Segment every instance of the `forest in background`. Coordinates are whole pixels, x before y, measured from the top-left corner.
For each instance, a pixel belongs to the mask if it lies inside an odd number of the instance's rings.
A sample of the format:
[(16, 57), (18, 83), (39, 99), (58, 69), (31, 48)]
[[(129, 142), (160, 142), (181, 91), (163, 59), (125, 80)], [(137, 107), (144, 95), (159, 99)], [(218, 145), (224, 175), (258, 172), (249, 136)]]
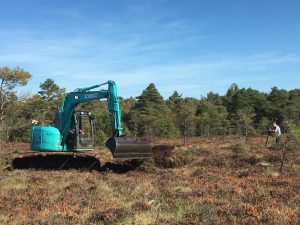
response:
[[(232, 135), (243, 136), (265, 134), (272, 118), (276, 118), (283, 131), (290, 125), (298, 128), (300, 124), (300, 89), (288, 90), (272, 87), (268, 94), (251, 88), (241, 88), (236, 84), (232, 84), (228, 89), (225, 95), (209, 92), (206, 97), (197, 98), (185, 97), (175, 89), (172, 95), (165, 100), (152, 82), (143, 91), (138, 97), (124, 98), (119, 95), (122, 114), (122, 125), (127, 135), (154, 137), (186, 137), (220, 135)], [(25, 86), (31, 77), (30, 73), (19, 68), (0, 67), (0, 128), (1, 142), (12, 141), (28, 142), (30, 138), (30, 128), (33, 124), (42, 125), (54, 125), (55, 112), (59, 106), (60, 102), (67, 93), (65, 87), (60, 87), (50, 78), (40, 84), (38, 94), (18, 96), (16, 89), (21, 86)], [(112, 134), (106, 101), (94, 101), (82, 104), (78, 107), (92, 112), (96, 118), (96, 126), (97, 144), (102, 145), (105, 139)]]

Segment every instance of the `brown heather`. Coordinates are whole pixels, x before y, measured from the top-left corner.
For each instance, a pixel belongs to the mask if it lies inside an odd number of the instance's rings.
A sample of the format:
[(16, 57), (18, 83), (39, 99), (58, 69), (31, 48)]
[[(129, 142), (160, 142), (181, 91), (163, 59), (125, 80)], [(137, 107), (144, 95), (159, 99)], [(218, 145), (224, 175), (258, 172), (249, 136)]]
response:
[(97, 151), (102, 156), (101, 163), (88, 168), (89, 160), (85, 166), (80, 157), (74, 158), (67, 163), (64, 168), (59, 169), (60, 165), (53, 165), (44, 170), (42, 165), (31, 165), (33, 159), (23, 159), (28, 161), (15, 163), (13, 168), (9, 165), (17, 155), (28, 150), (28, 144), (16, 143), (7, 145), (1, 153), (0, 170), (0, 224), (157, 224), (171, 225), (195, 224), (300, 224), (300, 209), (300, 161), (298, 153), (289, 153), (284, 170), (279, 174), (280, 160), (280, 152), (264, 148), (264, 137), (250, 138), (247, 143), (242, 143), (236, 138), (226, 140), (216, 137), (189, 139), (186, 146), (179, 145), (182, 140), (156, 140), (157, 142), (177, 145), (172, 156), (163, 160), (147, 160), (143, 163), (123, 163), (113, 161), (107, 151), (103, 149)]

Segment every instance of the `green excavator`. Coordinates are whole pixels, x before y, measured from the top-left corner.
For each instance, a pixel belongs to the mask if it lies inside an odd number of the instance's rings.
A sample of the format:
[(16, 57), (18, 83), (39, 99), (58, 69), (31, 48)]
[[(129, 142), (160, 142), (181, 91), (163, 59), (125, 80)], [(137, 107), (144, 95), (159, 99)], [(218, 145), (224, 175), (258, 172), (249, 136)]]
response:
[[(33, 126), (31, 129), (31, 150), (41, 152), (83, 152), (95, 150), (95, 136), (94, 117), (91, 112), (85, 111), (76, 111), (75, 107), (81, 103), (97, 100), (106, 99), (109, 116), (112, 130), (111, 137), (107, 140), (106, 145), (111, 151), (113, 158), (132, 159), (138, 159), (151, 157), (153, 145), (145, 139), (125, 136), (121, 125), (121, 113), (116, 85), (114, 81), (108, 81), (108, 82), (84, 88), (79, 88), (74, 91), (67, 94), (62, 102), (60, 107), (56, 115), (56, 121), (55, 126)], [(108, 89), (92, 90), (106, 85)]]

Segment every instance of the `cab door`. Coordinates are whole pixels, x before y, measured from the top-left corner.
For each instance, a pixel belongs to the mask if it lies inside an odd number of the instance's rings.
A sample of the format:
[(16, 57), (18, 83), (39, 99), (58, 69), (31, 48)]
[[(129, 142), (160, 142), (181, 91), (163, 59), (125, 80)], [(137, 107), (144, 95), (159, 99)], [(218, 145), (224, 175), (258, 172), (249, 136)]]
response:
[(76, 123), (77, 143), (77, 151), (83, 151), (94, 150), (94, 118), (90, 112), (77, 112), (76, 115)]

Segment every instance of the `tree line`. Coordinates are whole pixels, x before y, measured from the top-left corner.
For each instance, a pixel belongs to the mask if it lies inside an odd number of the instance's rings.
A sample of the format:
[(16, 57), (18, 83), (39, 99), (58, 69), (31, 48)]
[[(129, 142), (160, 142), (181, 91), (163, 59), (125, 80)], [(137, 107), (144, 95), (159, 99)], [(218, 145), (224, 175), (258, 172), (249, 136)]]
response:
[[(231, 135), (246, 136), (266, 133), (268, 127), (272, 118), (275, 118), (284, 131), (285, 123), (292, 123), (295, 127), (300, 127), (300, 89), (286, 90), (273, 87), (268, 94), (251, 88), (241, 88), (236, 84), (232, 84), (228, 89), (225, 95), (209, 92), (206, 97), (197, 98), (187, 97), (182, 97), (182, 93), (175, 91), (167, 99), (163, 98), (153, 83), (150, 83), (138, 97), (120, 98), (122, 113), (122, 125), (127, 135), (154, 137), (185, 137), (219, 135)], [(8, 141), (29, 141), (30, 135), (30, 127), (34, 125), (54, 125), (55, 112), (58, 108), (61, 101), (66, 94), (66, 89), (58, 86), (53, 79), (47, 79), (39, 85), (40, 90), (36, 94), (19, 96), (16, 90), (18, 86), (25, 86), (31, 77), (30, 73), (19, 68), (0, 67), (0, 133), (1, 143)], [(112, 133), (105, 101), (95, 101), (82, 104), (78, 107), (92, 112), (96, 118), (97, 143), (102, 145), (102, 141)]]

